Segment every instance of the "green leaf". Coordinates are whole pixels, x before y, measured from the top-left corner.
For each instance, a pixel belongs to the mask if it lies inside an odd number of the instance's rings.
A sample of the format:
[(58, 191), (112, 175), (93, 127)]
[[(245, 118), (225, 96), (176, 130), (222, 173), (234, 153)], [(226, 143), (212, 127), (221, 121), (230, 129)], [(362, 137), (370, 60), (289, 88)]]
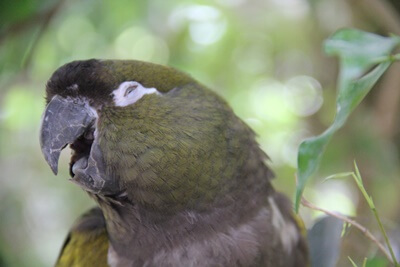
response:
[(386, 258), (385, 258), (375, 257), (377, 258), (368, 259), (366, 263), (366, 267), (385, 267), (390, 265), (388, 264), (390, 264)]
[(324, 182), (328, 180), (334, 179), (345, 178), (351, 177), (354, 173), (352, 172), (344, 172), (342, 173), (338, 173), (331, 175), (327, 176), (329, 177), (324, 178)]
[[(340, 60), (340, 69), (337, 87), (338, 95), (336, 103), (337, 111), (334, 121), (330, 127), (324, 132), (321, 135), (307, 139), (300, 144), (298, 154), (298, 162), (297, 183), (295, 205), (296, 212), (298, 211), (300, 200), (306, 184), (309, 179), (317, 170), (321, 160), (324, 151), (333, 134), (343, 126), (351, 113), (359, 104), (387, 69), (393, 60), (390, 54), (395, 47), (400, 44), (400, 37), (395, 36), (389, 37), (383, 37), (373, 34), (353, 29), (344, 29), (337, 32), (325, 42), (325, 52), (330, 55), (337, 55)], [(368, 70), (376, 64), (378, 58), (380, 63), (368, 72)]]
[(340, 60), (340, 70), (338, 84), (339, 91), (344, 90), (349, 82), (357, 78), (360, 78), (369, 68), (375, 64), (377, 58), (389, 55), (392, 50), (399, 44), (399, 36), (384, 37), (355, 29), (342, 29), (333, 34), (324, 44), (324, 50), (326, 54), (338, 56)]
[(346, 222), (343, 223), (343, 228), (341, 234), (341, 238), (342, 238), (346, 235), (348, 231), (351, 227), (352, 225), (350, 223)]

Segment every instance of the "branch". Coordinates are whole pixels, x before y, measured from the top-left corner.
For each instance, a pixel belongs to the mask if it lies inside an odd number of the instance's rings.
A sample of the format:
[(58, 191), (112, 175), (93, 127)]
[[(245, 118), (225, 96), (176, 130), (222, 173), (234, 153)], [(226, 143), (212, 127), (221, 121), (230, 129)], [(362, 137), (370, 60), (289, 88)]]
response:
[(36, 13), (29, 17), (23, 20), (11, 25), (7, 28), (4, 31), (0, 32), (0, 45), (7, 37), (11, 35), (15, 35), (26, 30), (27, 29), (34, 26), (38, 24), (42, 24), (42, 28), (50, 22), (51, 18), (55, 15), (62, 5), (62, 3), (66, 0), (59, 0), (54, 6), (43, 12)]
[(348, 218), (348, 217), (341, 214), (320, 208), (306, 200), (303, 196), (301, 202), (302, 205), (311, 209), (314, 210), (320, 211), (328, 215), (332, 216), (352, 225), (353, 226), (357, 228), (368, 238), (377, 245), (379, 249), (387, 258), (392, 264), (394, 262), (393, 261), (390, 255), (382, 243), (380, 243), (376, 237), (372, 235), (370, 231), (365, 227), (359, 223), (352, 219)]
[(48, 27), (51, 21), (55, 16), (60, 9), (65, 0), (60, 0), (53, 6), (55, 7), (50, 8), (42, 18), (42, 24), (40, 27), (39, 31), (29, 47), (28, 48), (23, 59), (22, 64), (23, 68), (27, 68), (30, 64), (33, 54), (38, 43), (41, 37), (45, 31)]

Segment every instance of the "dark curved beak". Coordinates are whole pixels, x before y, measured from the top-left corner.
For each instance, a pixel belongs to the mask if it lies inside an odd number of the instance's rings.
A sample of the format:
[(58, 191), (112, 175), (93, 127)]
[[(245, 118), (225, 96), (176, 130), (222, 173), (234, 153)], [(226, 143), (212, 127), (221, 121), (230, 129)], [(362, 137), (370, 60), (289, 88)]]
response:
[(80, 99), (66, 98), (56, 95), (48, 104), (44, 112), (42, 119), (42, 123), (40, 131), (40, 144), (42, 152), (47, 162), (55, 175), (57, 175), (58, 169), (58, 162), (62, 149), (71, 144), (79, 137), (92, 125), (96, 118), (94, 113), (86, 101)]
[[(97, 118), (97, 114), (90, 106), (87, 101), (77, 98), (66, 98), (56, 95), (48, 104), (42, 118), (42, 123), (40, 131), (40, 143), (42, 152), (47, 162), (55, 174), (57, 174), (59, 157), (61, 152), (68, 144), (72, 144), (88, 130), (93, 127)], [(99, 141), (96, 137), (96, 132), (94, 132), (94, 139), (91, 145), (89, 154), (81, 156), (71, 167), (73, 172), (73, 176), (70, 180), (89, 192), (96, 193), (113, 194), (120, 191), (117, 181), (110, 175), (107, 176), (102, 152), (99, 145)]]

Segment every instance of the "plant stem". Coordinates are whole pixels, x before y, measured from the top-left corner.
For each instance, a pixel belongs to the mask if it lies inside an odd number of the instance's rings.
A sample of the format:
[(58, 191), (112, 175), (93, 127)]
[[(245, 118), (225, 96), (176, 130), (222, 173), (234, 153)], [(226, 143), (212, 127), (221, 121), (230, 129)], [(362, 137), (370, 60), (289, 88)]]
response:
[(362, 193), (369, 206), (372, 211), (379, 226), (380, 230), (383, 235), (386, 244), (389, 250), (392, 260), (393, 264), (397, 267), (399, 265), (397, 261), (388, 237), (386, 232), (381, 221), (377, 210), (375, 206), (371, 196), (369, 196), (363, 184), (361, 175), (357, 165), (355, 161), (354, 160), (354, 165), (355, 171), (352, 175), (359, 189)]
[(391, 256), (387, 251), (383, 244), (379, 242), (377, 238), (365, 227), (356, 221), (345, 216), (341, 214), (327, 210), (326, 210), (315, 205), (308, 201), (303, 197), (302, 196), (301, 203), (302, 205), (311, 209), (315, 210), (320, 211), (326, 214), (337, 218), (343, 221), (348, 223), (357, 228), (368, 238), (377, 245), (379, 249), (386, 257), (390, 262), (395, 264), (392, 257)]
[(375, 207), (372, 210), (373, 213), (377, 221), (381, 231), (384, 237), (386, 244), (388, 248), (394, 264), (397, 267), (399, 266), (399, 263), (397, 261), (391, 245), (389, 241), (389, 239), (385, 230), (378, 214), (378, 212)]
[(395, 55), (390, 55), (378, 57), (373, 59), (372, 62), (372, 63), (377, 64), (389, 61), (399, 61), (400, 59), (400, 54), (393, 54)]

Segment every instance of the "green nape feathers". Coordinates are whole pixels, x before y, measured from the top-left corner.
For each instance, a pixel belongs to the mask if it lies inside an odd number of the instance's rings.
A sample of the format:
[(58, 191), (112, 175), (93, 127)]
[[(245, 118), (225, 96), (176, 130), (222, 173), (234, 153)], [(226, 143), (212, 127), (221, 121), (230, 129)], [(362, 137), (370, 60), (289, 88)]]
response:
[[(111, 266), (307, 266), (308, 259), (305, 241), (292, 215), (291, 206), (285, 197), (275, 192), (270, 182), (273, 175), (265, 163), (266, 156), (260, 149), (250, 128), (239, 119), (222, 99), (189, 76), (172, 68), (154, 64), (134, 61), (89, 60), (69, 63), (57, 70), (47, 84), (47, 106), (44, 114), (40, 137), (43, 154), (53, 171), (57, 172), (58, 158), (62, 149), (69, 143), (73, 151), (70, 165), (71, 181), (79, 185), (95, 199), (101, 209), (83, 217), (72, 230), (59, 259), (59, 266), (65, 266), (64, 259), (77, 265), (90, 259), (98, 259)], [(95, 222), (96, 227), (86, 227), (88, 219)], [(86, 259), (78, 251), (85, 251)]]

